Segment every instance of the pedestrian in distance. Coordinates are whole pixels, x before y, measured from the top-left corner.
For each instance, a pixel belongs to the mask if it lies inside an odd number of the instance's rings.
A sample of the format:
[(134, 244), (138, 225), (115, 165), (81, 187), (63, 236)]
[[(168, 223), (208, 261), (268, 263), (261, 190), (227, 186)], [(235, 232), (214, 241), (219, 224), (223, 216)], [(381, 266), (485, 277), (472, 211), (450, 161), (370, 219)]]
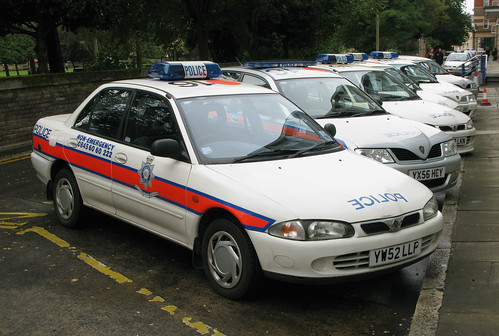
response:
[(497, 48), (494, 48), (493, 52), (492, 53), (493, 61), (497, 61), (497, 56), (498, 52)]
[(441, 48), (438, 48), (434, 55), (434, 60), (440, 65), (444, 64), (443, 63), (444, 56), (443, 52)]

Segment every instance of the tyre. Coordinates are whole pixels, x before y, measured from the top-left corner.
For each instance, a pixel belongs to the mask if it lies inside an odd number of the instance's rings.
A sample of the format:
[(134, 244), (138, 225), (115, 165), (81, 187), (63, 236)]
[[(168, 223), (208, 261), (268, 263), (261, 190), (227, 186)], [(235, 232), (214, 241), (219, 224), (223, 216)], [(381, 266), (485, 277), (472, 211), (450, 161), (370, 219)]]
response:
[(202, 252), (203, 268), (211, 287), (219, 294), (227, 298), (234, 300), (242, 299), (252, 296), (261, 285), (263, 277), (258, 259), (250, 240), (243, 228), (239, 225), (227, 219), (216, 219), (208, 227), (203, 237)]
[(67, 169), (61, 169), (56, 175), (54, 180), (53, 199), (55, 212), (61, 224), (66, 227), (71, 228), (76, 228), (81, 226), (80, 220), (83, 210), (83, 205), (82, 200), (76, 180), (72, 172)]

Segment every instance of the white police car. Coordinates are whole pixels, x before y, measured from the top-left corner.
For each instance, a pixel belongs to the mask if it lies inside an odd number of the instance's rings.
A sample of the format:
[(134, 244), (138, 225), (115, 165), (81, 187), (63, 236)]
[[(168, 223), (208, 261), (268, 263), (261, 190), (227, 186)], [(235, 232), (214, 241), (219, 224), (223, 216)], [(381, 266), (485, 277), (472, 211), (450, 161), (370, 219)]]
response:
[(434, 60), (423, 57), (414, 56), (400, 55), (399, 58), (404, 60), (408, 60), (420, 65), (436, 77), (439, 82), (445, 82), (456, 85), (461, 88), (471, 92), (477, 98), (479, 91), (476, 83), (472, 80), (468, 78), (457, 75), (452, 74), (446, 69), (441, 66), (436, 62)]
[[(416, 64), (412, 61), (405, 59), (399, 59), (397, 53), (377, 52), (372, 52), (371, 56), (374, 61), (382, 61), (390, 65), (398, 68), (410, 78), (419, 84), (420, 87), (425, 91), (436, 93), (454, 100), (459, 103), (458, 110), (472, 118), (476, 115), (478, 106), (475, 95), (471, 92), (453, 84), (444, 81), (440, 81), (423, 67)], [(391, 58), (390, 58), (386, 55), (391, 55)]]
[(438, 104), (427, 101), (423, 101), (417, 94), (395, 78), (379, 68), (354, 65), (332, 64), (325, 63), (317, 67), (321, 69), (328, 69), (331, 71), (335, 71), (353, 82), (374, 98), (383, 102), (383, 106), (388, 112), (399, 116), (405, 118), (418, 121), (435, 127), (449, 134), (456, 141), (460, 155), (474, 151), (474, 141), (476, 130), (470, 117), (456, 110), (448, 108)]
[(448, 55), (444, 61), (443, 66), (448, 71), (453, 74), (461, 75), (464, 67), (465, 70), (471, 66), (473, 62), (477, 60), (476, 52), (470, 51), (460, 51), (456, 52), (452, 52)]
[(221, 69), (225, 78), (270, 88), (281, 93), (314, 118), (323, 126), (329, 123), (334, 123), (336, 130), (335, 139), (341, 142), (344, 147), (354, 152), (371, 158), (398, 170), (418, 180), (435, 192), (444, 191), (456, 185), (460, 169), (460, 159), (454, 142), (450, 136), (430, 126), (388, 114), (382, 107), (351, 82), (339, 75), (326, 70), (322, 70), (306, 67), (316, 65), (316, 62), (249, 62), (243, 67), (230, 67)]
[(403, 267), (429, 255), (437, 246), (444, 221), (432, 192), (419, 182), (395, 170), (345, 150), (309, 116), (279, 94), (261, 87), (209, 78), (220, 76), (219, 66), (209, 62), (157, 63), (150, 68), (150, 75), (159, 78), (116, 81), (100, 86), (71, 114), (42, 118), (34, 125), (32, 163), (39, 177), (47, 186), (48, 196), (54, 200), (55, 213), (63, 226), (75, 227), (81, 224), (82, 213), (88, 206), (161, 236), (192, 250), (196, 265), (202, 265), (211, 286), (223, 296), (236, 300), (251, 294), (261, 285), (263, 275), (293, 281), (325, 282), (371, 274)]

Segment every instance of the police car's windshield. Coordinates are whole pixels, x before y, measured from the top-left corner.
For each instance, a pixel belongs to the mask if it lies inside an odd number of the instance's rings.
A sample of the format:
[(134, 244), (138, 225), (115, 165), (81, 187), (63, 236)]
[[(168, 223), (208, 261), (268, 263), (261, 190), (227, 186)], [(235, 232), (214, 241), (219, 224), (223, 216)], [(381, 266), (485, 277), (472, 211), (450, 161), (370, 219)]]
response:
[(183, 99), (179, 100), (181, 109), (182, 118), (187, 128), (194, 149), (200, 162), (204, 164), (217, 164), (282, 159), (305, 155), (314, 155), (339, 150), (343, 148), (329, 135), (309, 116), (279, 94), (260, 94), (256, 95), (240, 95), (220, 96)]
[(435, 75), (446, 74), (450, 74), (446, 69), (442, 67), (437, 63), (432, 61), (433, 62), (421, 62), (420, 65), (422, 66), (432, 74)]
[(408, 65), (406, 66), (402, 66), (400, 69), (410, 78), (415, 81), (419, 83), (438, 83), (438, 80), (426, 70), (419, 66), (415, 65)]
[(345, 77), (360, 85), (360, 87), (372, 97), (383, 101), (417, 100), (421, 98), (417, 94), (395, 78), (384, 71), (378, 70), (373, 70), (371, 71), (347, 71), (340, 73)]
[(361, 90), (344, 78), (324, 78), (316, 77), (314, 78), (304, 78), (281, 80), (276, 82), (280, 92), (289, 99), (314, 118), (353, 117), (387, 113)]
[(420, 86), (415, 82), (405, 75), (400, 69), (392, 67), (388, 68), (386, 68), (385, 71), (403, 83), (412, 90), (414, 91), (418, 91), (422, 90)]
[(447, 58), (446, 60), (449, 61), (462, 61), (464, 62), (468, 60), (468, 55), (465, 53), (450, 53)]

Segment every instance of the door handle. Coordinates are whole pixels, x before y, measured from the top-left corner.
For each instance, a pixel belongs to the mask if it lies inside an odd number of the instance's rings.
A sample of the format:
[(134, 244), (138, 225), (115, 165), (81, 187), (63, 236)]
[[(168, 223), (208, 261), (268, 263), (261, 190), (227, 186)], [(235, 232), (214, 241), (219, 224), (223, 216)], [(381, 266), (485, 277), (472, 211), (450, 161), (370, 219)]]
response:
[(127, 162), (127, 155), (124, 153), (117, 153), (115, 157), (115, 161), (116, 161), (121, 164), (123, 164)]

